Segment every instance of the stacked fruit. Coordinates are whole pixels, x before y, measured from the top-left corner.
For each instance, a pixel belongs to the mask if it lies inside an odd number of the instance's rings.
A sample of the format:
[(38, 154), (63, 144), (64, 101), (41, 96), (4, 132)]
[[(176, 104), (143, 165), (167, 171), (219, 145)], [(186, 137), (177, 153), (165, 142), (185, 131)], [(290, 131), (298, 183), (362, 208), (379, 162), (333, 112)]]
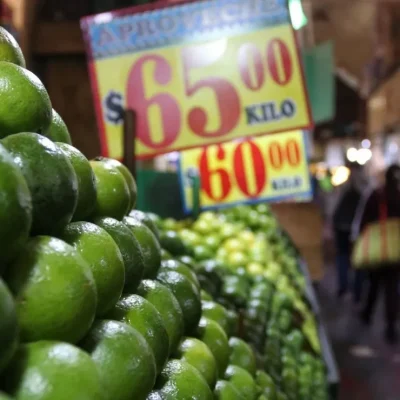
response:
[[(267, 237), (244, 230), (244, 224), (226, 221), (229, 216), (203, 214), (190, 231), (187, 224), (160, 220), (155, 216), (135, 210), (136, 184), (126, 167), (117, 161), (103, 158), (88, 161), (82, 153), (72, 146), (68, 131), (60, 116), (53, 110), (47, 92), (38, 78), (24, 68), (23, 56), (14, 40), (6, 31), (0, 30), (0, 135), (0, 234), (2, 246), (0, 254), (0, 385), (0, 399), (31, 400), (139, 400), (143, 399), (208, 400), (215, 399), (244, 400), (293, 398), (295, 389), (299, 398), (325, 399), (325, 372), (312, 354), (305, 351), (305, 345), (299, 345), (291, 330), (293, 322), (284, 321), (297, 305), (297, 312), (308, 310), (301, 297), (301, 279), (296, 275), (284, 284), (270, 272), (254, 268), (242, 269), (235, 258), (224, 263), (221, 255), (215, 257), (217, 250), (227, 240), (247, 240), (253, 254), (263, 253)], [(256, 352), (243, 338), (256, 345), (256, 330), (250, 335), (251, 319), (259, 314), (261, 319), (252, 326), (261, 326), (261, 351)], [(207, 239), (204, 229), (210, 224), (223, 235), (223, 241)], [(291, 266), (274, 253), (268, 261), (275, 264), (275, 273)], [(190, 236), (200, 238), (204, 243), (190, 247), (185, 244)], [(293, 379), (293, 368), (298, 372), (298, 380)], [(292, 358), (284, 356), (291, 351), (296, 354)], [(287, 335), (276, 335), (284, 330)], [(277, 348), (271, 350), (275, 340)]]
[[(268, 385), (274, 393), (278, 388), (290, 399), (324, 399), (327, 394), (326, 372), (322, 362), (318, 330), (314, 315), (305, 293), (305, 280), (297, 264), (297, 255), (288, 238), (279, 230), (277, 222), (267, 206), (265, 204), (256, 206), (239, 206), (220, 213), (204, 212), (193, 224), (189, 221), (179, 222), (169, 219), (156, 222), (161, 230), (160, 239), (164, 252), (163, 256), (167, 258), (172, 255), (195, 270), (206, 300), (213, 300), (218, 304), (211, 307), (207, 301), (203, 303), (203, 314), (213, 311), (213, 315), (227, 313), (226, 325), (229, 320), (236, 321), (235, 335), (242, 337), (254, 349), (259, 366), (263, 366), (263, 381), (269, 381)], [(233, 314), (236, 318), (228, 316)]]

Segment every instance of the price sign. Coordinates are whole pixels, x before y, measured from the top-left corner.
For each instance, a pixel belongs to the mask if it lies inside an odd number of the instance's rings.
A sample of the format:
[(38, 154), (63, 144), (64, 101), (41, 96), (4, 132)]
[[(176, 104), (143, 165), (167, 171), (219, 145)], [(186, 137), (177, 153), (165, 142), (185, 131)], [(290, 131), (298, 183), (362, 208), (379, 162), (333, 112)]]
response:
[(200, 202), (203, 210), (242, 203), (252, 203), (264, 201), (282, 201), (290, 199), (298, 201), (298, 199), (309, 200), (312, 194), (304, 135), (300, 130), (285, 133), (237, 141), (184, 151), (180, 154), (180, 175), (186, 211), (191, 211), (193, 194), (191, 184), (191, 177), (196, 172), (200, 175), (201, 183)]
[(161, 2), (83, 19), (82, 24), (89, 57), (89, 64), (103, 155), (122, 158), (122, 126), (124, 110), (129, 107), (137, 113), (136, 157), (151, 157), (162, 153), (227, 141), (242, 137), (309, 127), (311, 123), (309, 107), (297, 48), (285, 0), (212, 0), (172, 4)]

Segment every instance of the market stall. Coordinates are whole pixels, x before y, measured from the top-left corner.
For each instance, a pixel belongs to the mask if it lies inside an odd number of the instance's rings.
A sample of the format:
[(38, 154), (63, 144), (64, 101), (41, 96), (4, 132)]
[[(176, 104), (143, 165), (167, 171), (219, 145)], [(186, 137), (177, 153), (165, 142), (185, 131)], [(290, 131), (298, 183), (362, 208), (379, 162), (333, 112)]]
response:
[[(84, 18), (81, 24), (87, 48), (89, 68), (102, 153), (90, 161), (73, 145), (68, 128), (53, 106), (44, 84), (27, 68), (21, 48), (6, 30), (0, 29), (0, 41), (8, 51), (0, 52), (0, 146), (0, 176), (0, 218), (0, 400), (135, 400), (224, 400), (334, 400), (339, 380), (310, 280), (309, 270), (293, 237), (267, 203), (306, 204), (313, 198), (308, 163), (312, 117), (299, 53), (286, 2), (217, 0), (209, 2), (157, 3)], [(153, 158), (175, 153), (175, 171), (160, 174), (154, 170)]]

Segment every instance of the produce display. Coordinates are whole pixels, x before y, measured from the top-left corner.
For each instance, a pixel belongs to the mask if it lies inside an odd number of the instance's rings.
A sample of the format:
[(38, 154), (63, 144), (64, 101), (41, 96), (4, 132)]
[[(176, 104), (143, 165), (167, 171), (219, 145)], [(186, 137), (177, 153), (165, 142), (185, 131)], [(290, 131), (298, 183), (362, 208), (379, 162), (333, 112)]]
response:
[(296, 254), (266, 205), (234, 207), (217, 213), (203, 212), (196, 221), (178, 221), (135, 210), (137, 190), (135, 182), (128, 169), (118, 161), (100, 157), (90, 161), (72, 145), (67, 127), (52, 106), (46, 91), (39, 79), (26, 69), (20, 49), (8, 33), (0, 27), (0, 98), (5, 99), (6, 108), (0, 103), (0, 236), (2, 246), (0, 257), (0, 400), (213, 400), (328, 400), (326, 372), (322, 359), (316, 321), (305, 294), (305, 280), (298, 267)]

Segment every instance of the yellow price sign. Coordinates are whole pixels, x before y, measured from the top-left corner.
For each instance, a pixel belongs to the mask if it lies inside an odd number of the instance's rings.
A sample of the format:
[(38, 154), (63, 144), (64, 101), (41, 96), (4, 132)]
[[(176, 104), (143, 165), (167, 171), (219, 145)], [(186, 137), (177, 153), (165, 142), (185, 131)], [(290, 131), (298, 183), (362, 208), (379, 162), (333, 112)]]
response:
[(90, 57), (89, 61), (103, 155), (122, 158), (122, 123), (125, 109), (133, 109), (137, 115), (136, 138), (136, 157), (151, 157), (162, 153), (229, 141), (237, 138), (310, 127), (312, 123), (298, 50), (284, 0), (261, 0), (257, 2), (238, 0), (215, 0), (204, 2), (180, 3), (176, 5), (152, 5), (150, 10), (146, 7), (138, 7), (119, 12), (87, 18), (82, 23)]
[(184, 151), (180, 153), (180, 176), (185, 208), (188, 212), (192, 210), (193, 192), (191, 180), (194, 174), (199, 174), (201, 183), (200, 194), (200, 204), (202, 209), (209, 209), (242, 203), (252, 203), (264, 201), (284, 201), (289, 199), (296, 200), (300, 198), (305, 200), (311, 198), (312, 193), (304, 133), (298, 130), (284, 133), (253, 138)]

